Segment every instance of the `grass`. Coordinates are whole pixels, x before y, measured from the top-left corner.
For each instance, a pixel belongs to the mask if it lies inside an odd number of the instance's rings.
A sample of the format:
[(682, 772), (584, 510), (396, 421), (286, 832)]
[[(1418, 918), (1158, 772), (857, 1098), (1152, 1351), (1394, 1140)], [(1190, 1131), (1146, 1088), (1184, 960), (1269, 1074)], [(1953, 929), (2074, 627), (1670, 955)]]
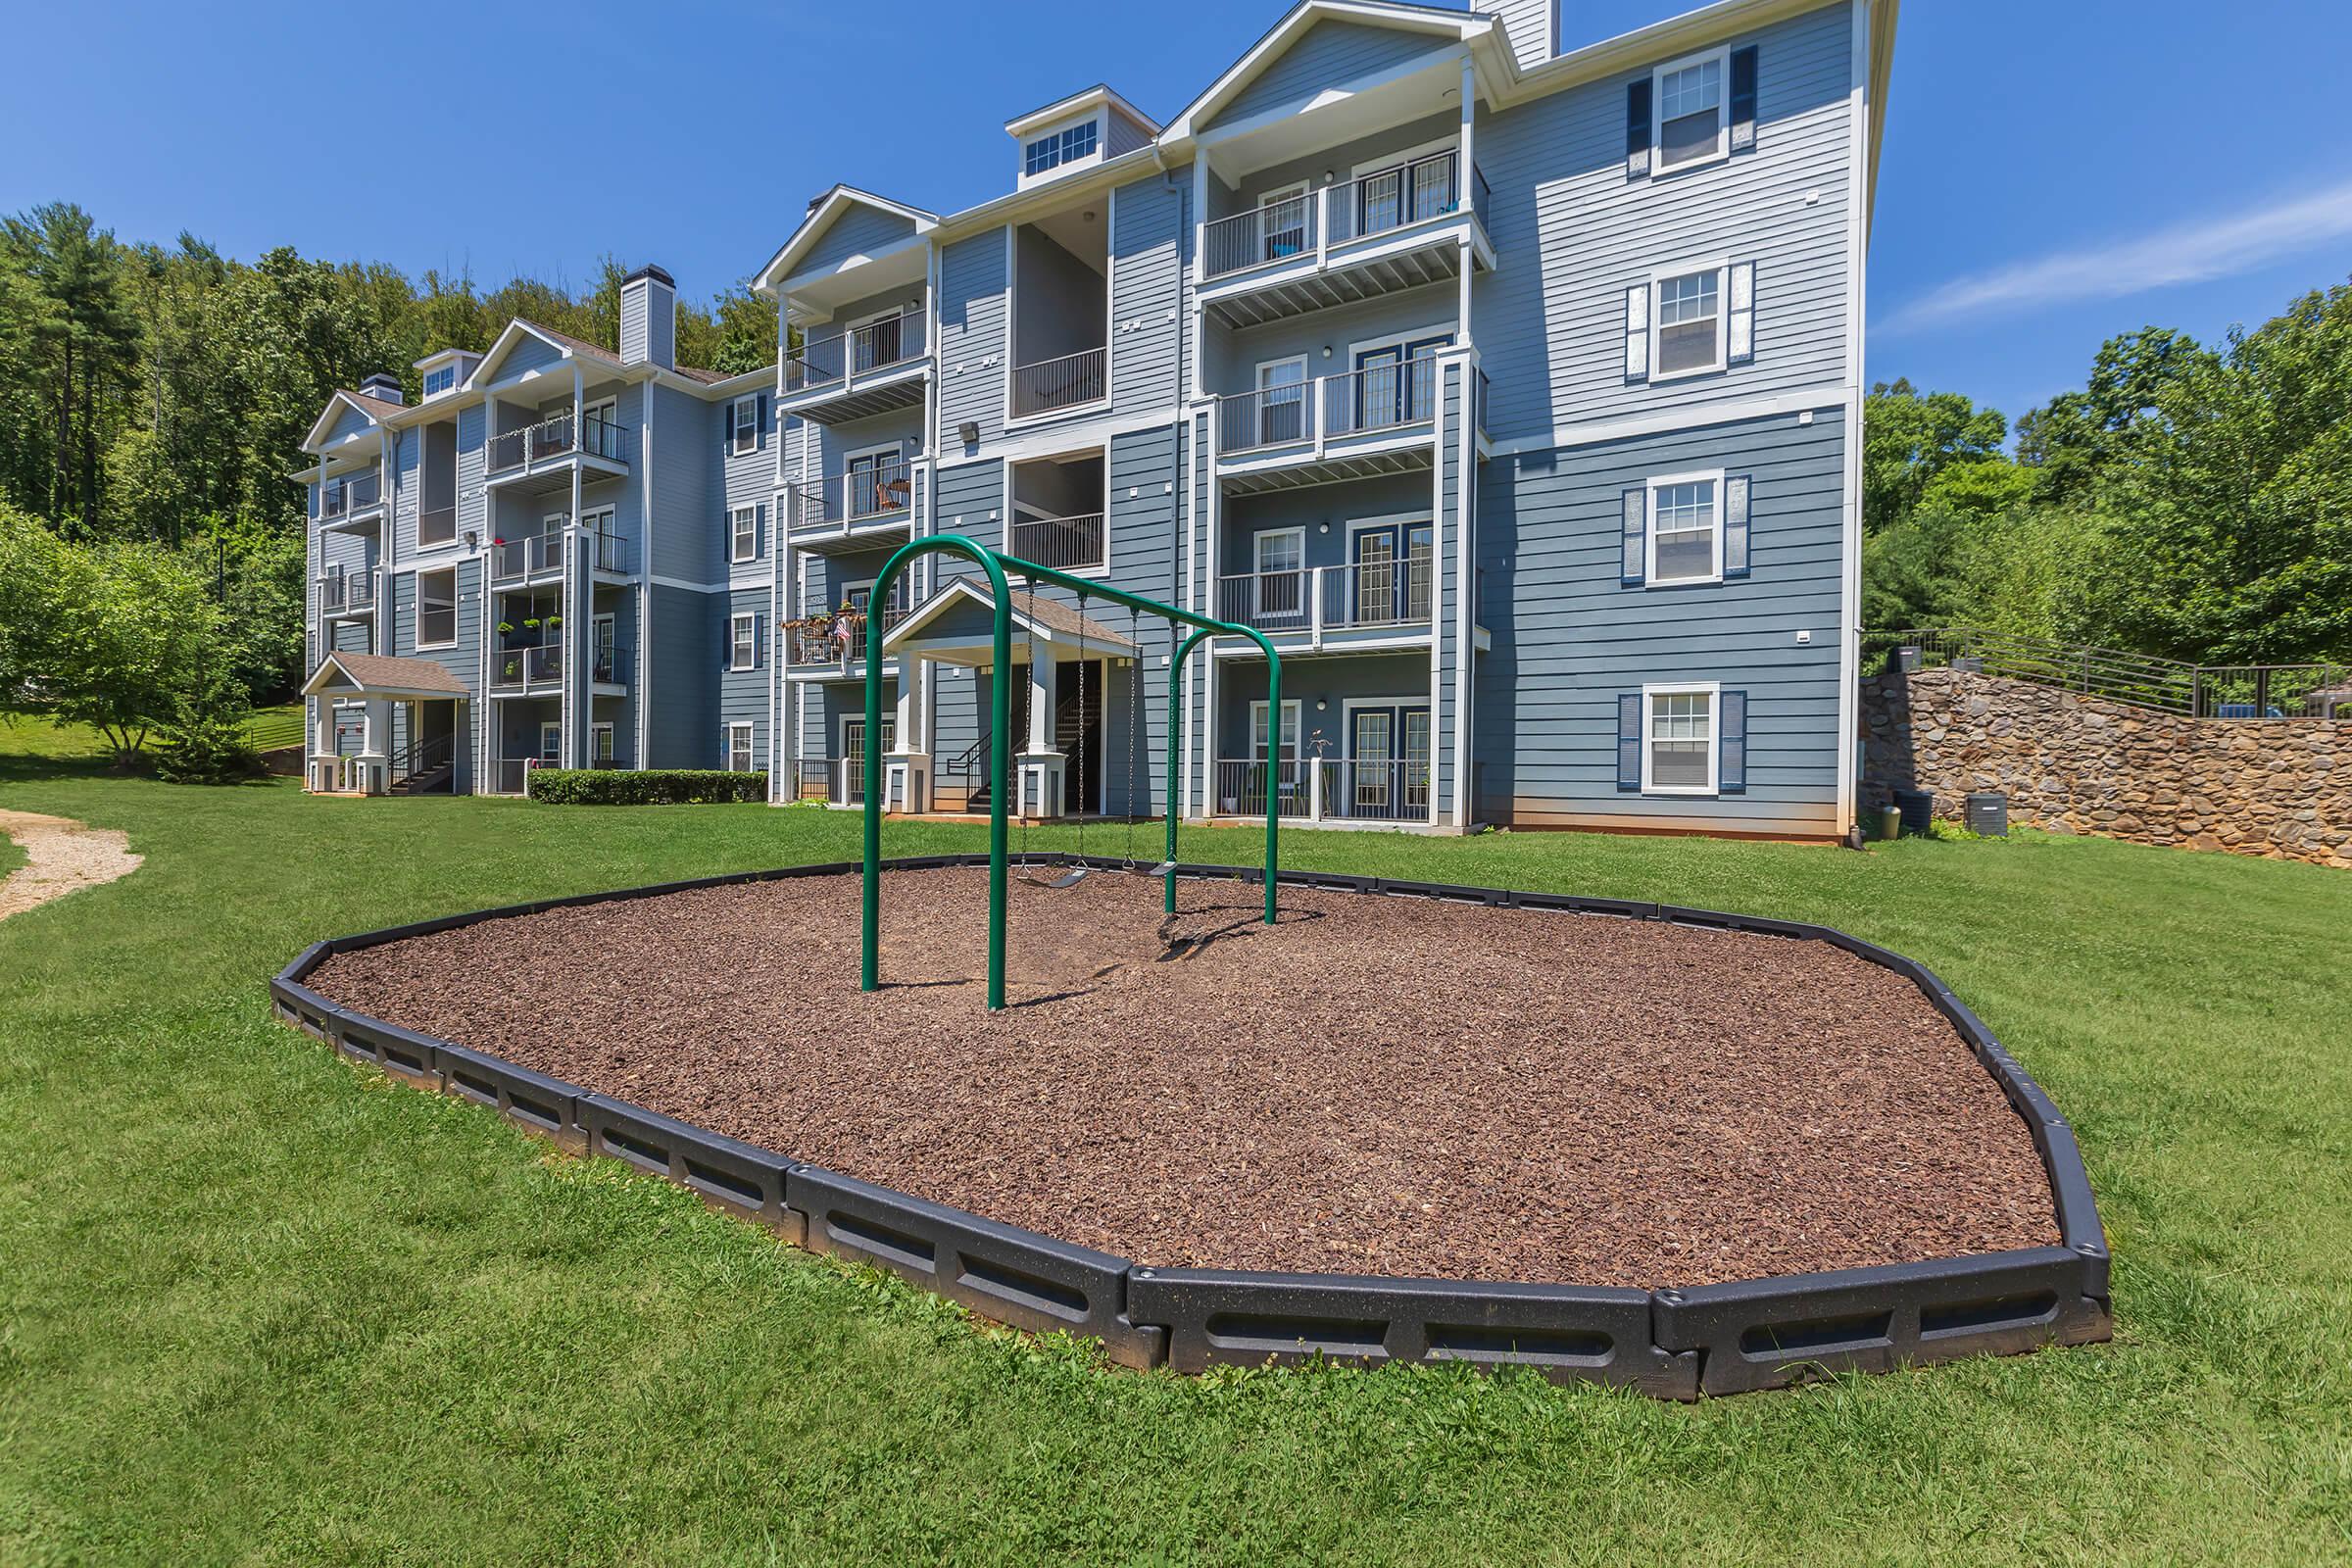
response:
[[(0, 758), (70, 760), (109, 759), (112, 753), (101, 736), (91, 727), (77, 724), (55, 724), (42, 719), (0, 719)], [(303, 743), (305, 722), (304, 706), (300, 702), (253, 710), (243, 724), (246, 737), (255, 748), (266, 751)]]
[[(1684, 1406), (1447, 1370), (1144, 1377), (1102, 1370), (1083, 1347), (994, 1332), (889, 1278), (800, 1254), (647, 1177), (557, 1156), (473, 1106), (389, 1086), (266, 1019), (265, 979), (314, 937), (528, 898), (854, 854), (851, 817), (758, 808), (552, 808), (497, 800), (310, 800), (285, 782), (213, 791), (109, 777), (52, 757), (0, 760), (0, 803), (126, 829), (144, 868), (0, 925), (0, 1562), (1214, 1562), (1219, 1563), (2314, 1562), (2352, 1554), (2352, 877), (2314, 868), (2054, 837), (1836, 850), (1573, 835), (1493, 835), (1465, 842), (1294, 833), (1296, 863), (1647, 898), (1831, 921), (1934, 963), (2075, 1118), (2116, 1249), (2117, 1344)], [(892, 824), (887, 853), (977, 846), (968, 829)], [(1186, 834), (1187, 857), (1249, 858), (1250, 835)]]

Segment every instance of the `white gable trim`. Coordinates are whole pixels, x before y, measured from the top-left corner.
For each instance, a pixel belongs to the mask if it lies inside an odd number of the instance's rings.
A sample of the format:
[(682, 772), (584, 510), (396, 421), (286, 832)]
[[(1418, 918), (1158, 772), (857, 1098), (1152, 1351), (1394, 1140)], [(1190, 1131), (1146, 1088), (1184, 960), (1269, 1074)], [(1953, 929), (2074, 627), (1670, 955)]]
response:
[(1468, 43), (1497, 34), (1494, 18), (1474, 13), (1451, 15), (1423, 8), (1382, 4), (1375, 0), (1303, 0), (1171, 122), (1161, 136), (1163, 144), (1196, 136), (1200, 127), (1320, 21), (1335, 20), (1424, 34), (1435, 40)]
[(372, 426), (380, 426), (381, 422), (373, 413), (359, 403), (345, 391), (339, 389), (331, 394), (321, 414), (301, 445), (306, 452), (318, 453), (337, 419), (339, 408), (347, 408), (360, 414)]
[(776, 254), (753, 280), (754, 291), (772, 296), (778, 285), (839, 217), (853, 207), (861, 206), (906, 219), (914, 225), (912, 239), (920, 239), (937, 226), (939, 220), (934, 214), (845, 185), (836, 185), (808, 212)]
[(503, 359), (523, 336), (536, 338), (558, 352), (560, 358), (568, 361), (575, 357), (570, 347), (520, 318), (513, 318), (476, 366), (465, 384), (467, 389), (477, 389), (492, 380), (492, 373)]

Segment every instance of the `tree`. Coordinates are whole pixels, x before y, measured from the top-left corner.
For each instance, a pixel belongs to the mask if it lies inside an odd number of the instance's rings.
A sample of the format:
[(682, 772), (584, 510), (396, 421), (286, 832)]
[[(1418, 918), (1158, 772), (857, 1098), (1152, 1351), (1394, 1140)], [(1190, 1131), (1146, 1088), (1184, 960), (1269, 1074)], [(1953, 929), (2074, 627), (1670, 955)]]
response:
[(1978, 409), (1969, 398), (1957, 393), (1918, 393), (1907, 379), (1875, 385), (1866, 405), (1863, 467), (1863, 515), (1866, 534), (1891, 527), (1907, 518), (1930, 483), (1951, 465), (1983, 461), (1997, 455), (2007, 433), (2007, 420), (1997, 410)]
[[(45, 412), (46, 484), (37, 486), (46, 515), (95, 533), (102, 502), (100, 460), (118, 414), (116, 403), (135, 365), (137, 320), (123, 304), (120, 250), (110, 232), (98, 230), (89, 215), (71, 204), (52, 203), (0, 221), (0, 243), (19, 284), (4, 295), (16, 370), (29, 379), (24, 410)], [(27, 490), (37, 489), (29, 474), (19, 472), (18, 481)], [(21, 448), (29, 457), (34, 442)]]
[(188, 699), (225, 663), (229, 643), (207, 582), (179, 556), (136, 545), (70, 542), (16, 510), (0, 504), (0, 711), (47, 716), (95, 728), (113, 748), (119, 765), (129, 766), (141, 756), (150, 732), (178, 718)]

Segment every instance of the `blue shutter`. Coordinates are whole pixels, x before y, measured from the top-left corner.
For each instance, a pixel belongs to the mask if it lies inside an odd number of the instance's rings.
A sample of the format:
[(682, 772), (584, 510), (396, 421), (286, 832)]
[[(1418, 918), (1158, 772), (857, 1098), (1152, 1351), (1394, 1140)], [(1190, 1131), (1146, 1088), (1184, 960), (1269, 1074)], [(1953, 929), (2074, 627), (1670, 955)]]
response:
[(1628, 84), (1626, 125), (1626, 178), (1630, 181), (1645, 177), (1649, 172), (1651, 147), (1652, 84), (1650, 76), (1644, 75)]
[(1758, 48), (1752, 45), (1733, 51), (1730, 61), (1731, 81), (1730, 86), (1731, 151), (1735, 154), (1751, 152), (1755, 149), (1758, 88)]
[(764, 667), (766, 651), (764, 625), (765, 616), (762, 612), (754, 612), (752, 617), (754, 623), (753, 630), (754, 663), (752, 667), (756, 669)]
[(1618, 700), (1617, 736), (1617, 787), (1620, 792), (1638, 793), (1642, 786), (1642, 735), (1643, 701), (1641, 692), (1621, 693)]
[(1726, 476), (1723, 502), (1724, 514), (1723, 574), (1725, 578), (1745, 577), (1749, 574), (1751, 479), (1748, 475)]
[(1621, 584), (1625, 586), (1640, 586), (1644, 580), (1647, 511), (1647, 493), (1645, 488), (1636, 487), (1622, 491), (1621, 538), (1622, 542)]
[(759, 396), (756, 446), (763, 450), (766, 444), (766, 434), (769, 423), (769, 394), (763, 391)]
[(1747, 695), (1743, 690), (1728, 690), (1719, 692), (1718, 750), (1718, 792), (1725, 794), (1743, 793), (1745, 788)]

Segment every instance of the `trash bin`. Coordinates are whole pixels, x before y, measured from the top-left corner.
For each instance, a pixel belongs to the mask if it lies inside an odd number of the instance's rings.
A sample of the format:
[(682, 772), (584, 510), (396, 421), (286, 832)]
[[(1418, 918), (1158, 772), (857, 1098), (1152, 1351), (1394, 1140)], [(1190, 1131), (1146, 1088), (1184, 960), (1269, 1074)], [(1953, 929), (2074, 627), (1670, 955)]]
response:
[(1966, 827), (1972, 832), (1984, 837), (2006, 837), (2008, 827), (2005, 794), (1998, 792), (1972, 792), (1966, 797), (1964, 811)]
[(1895, 649), (1895, 667), (1901, 673), (1907, 674), (1920, 672), (1923, 662), (1923, 649), (1917, 646), (1905, 646)]
[(1924, 836), (1931, 832), (1934, 809), (1933, 792), (1899, 787), (1892, 792), (1902, 833)]
[(1899, 811), (1894, 807), (1873, 808), (1866, 813), (1864, 823), (1868, 837), (1875, 841), (1884, 842), (1898, 839), (1901, 831), (1901, 819)]

